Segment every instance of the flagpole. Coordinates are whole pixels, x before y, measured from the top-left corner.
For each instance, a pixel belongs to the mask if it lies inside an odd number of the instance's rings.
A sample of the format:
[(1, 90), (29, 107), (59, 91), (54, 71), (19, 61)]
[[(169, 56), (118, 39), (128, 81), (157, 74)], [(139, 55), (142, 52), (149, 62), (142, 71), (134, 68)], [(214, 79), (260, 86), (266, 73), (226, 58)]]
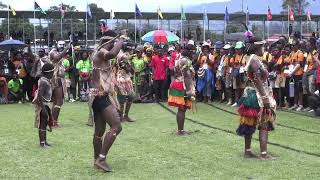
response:
[(60, 32), (61, 30), (61, 39), (63, 39), (63, 23), (62, 25), (63, 21), (63, 18), (61, 17)]
[(159, 11), (158, 13), (158, 30), (160, 30), (160, 20), (159, 17), (160, 19), (159, 15)]
[(225, 6), (225, 12), (224, 25), (224, 43), (226, 43), (226, 28), (227, 30), (226, 26), (227, 28), (226, 17), (226, 10), (227, 6)]
[[(269, 39), (270, 35), (270, 30), (269, 32), (270, 28), (270, 21), (268, 17), (267, 20), (268, 22), (267, 27), (267, 39)], [(268, 7), (269, 9), (269, 4)]]
[[(35, 21), (34, 24), (34, 53), (36, 53), (36, 30)], [(34, 21), (36, 18), (35, 7), (34, 8)], [(35, 6), (35, 1), (34, 0), (34, 4)]]
[(85, 38), (86, 47), (88, 47), (88, 3), (87, 1), (86, 12), (86, 40)]
[(206, 37), (206, 33), (205, 30), (206, 32), (205, 28), (206, 17), (207, 19), (206, 15), (207, 16), (205, 7), (204, 6), (204, 11), (203, 24), (203, 41), (205, 41)]
[(139, 20), (139, 44), (141, 44), (141, 31), (142, 27), (141, 18)]
[[(182, 36), (183, 30), (183, 22), (182, 13), (183, 13), (185, 12), (181, 12), (181, 23), (180, 21), (181, 25), (181, 32), (180, 36), (181, 40), (180, 38), (181, 42), (182, 45), (183, 43), (183, 34)], [(182, 7), (183, 8), (183, 4)], [(184, 9), (182, 9), (182, 10), (183, 10)]]
[(10, 39), (10, 4), (8, 7), (8, 24), (7, 31), (8, 39)]
[(135, 39), (134, 37), (135, 41), (136, 44), (137, 40), (137, 38), (136, 40), (137, 34), (137, 19), (136, 15), (137, 11), (136, 13), (136, 6), (138, 5), (135, 4), (134, 19), (135, 17)]
[(50, 41), (50, 32), (49, 28), (50, 24), (48, 22), (47, 27), (47, 31), (48, 35), (47, 38), (48, 44), (47, 42), (48, 48), (49, 51)]
[(290, 7), (288, 4), (288, 39), (290, 39)]

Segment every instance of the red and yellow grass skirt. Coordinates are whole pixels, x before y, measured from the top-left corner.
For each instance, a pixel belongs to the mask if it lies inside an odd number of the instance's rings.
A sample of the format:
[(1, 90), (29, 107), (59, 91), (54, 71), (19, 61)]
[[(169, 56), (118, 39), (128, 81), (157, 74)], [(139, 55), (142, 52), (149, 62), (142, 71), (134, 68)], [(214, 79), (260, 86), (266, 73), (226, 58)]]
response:
[(184, 108), (191, 109), (192, 107), (192, 101), (185, 98), (186, 92), (184, 87), (183, 82), (181, 82), (173, 81), (170, 86), (169, 90), (168, 103), (169, 106), (172, 106), (180, 108)]

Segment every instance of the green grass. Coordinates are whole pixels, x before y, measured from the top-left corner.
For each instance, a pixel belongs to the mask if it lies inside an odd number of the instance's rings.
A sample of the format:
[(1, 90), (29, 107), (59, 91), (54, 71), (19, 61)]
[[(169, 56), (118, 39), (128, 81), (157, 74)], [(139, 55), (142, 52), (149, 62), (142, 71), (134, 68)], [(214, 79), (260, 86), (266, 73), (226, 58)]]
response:
[[(123, 130), (111, 150), (108, 159), (114, 170), (114, 173), (103, 173), (93, 168), (93, 160), (92, 139), (93, 129), (85, 125), (88, 117), (87, 103), (77, 103), (71, 104), (67, 103), (63, 107), (60, 120), (63, 127), (48, 134), (48, 140), (54, 147), (46, 150), (39, 148), (37, 130), (33, 128), (34, 116), (34, 110), (31, 104), (0, 105), (0, 179), (109, 179), (192, 179), (320, 179), (320, 119), (284, 112), (278, 112), (278, 122), (289, 127), (277, 126), (277, 130), (271, 133), (269, 140), (277, 145), (269, 145), (269, 152), (278, 158), (274, 161), (261, 161), (253, 159), (247, 160), (242, 157), (243, 149), (243, 139), (233, 134), (238, 124), (238, 117), (204, 104), (198, 104), (198, 113), (187, 112), (187, 117), (196, 122), (186, 121), (186, 129), (195, 132), (189, 137), (178, 137), (174, 135), (176, 127), (175, 116), (157, 104), (135, 104), (132, 109), (131, 115), (137, 122), (123, 124)], [(235, 113), (235, 110), (224, 105), (214, 103), (214, 105)], [(259, 153), (259, 143), (255, 140), (253, 144), (253, 150)], [(229, 133), (222, 130), (231, 131)], [(257, 134), (253, 137), (257, 139)], [(175, 108), (169, 108), (175, 111)], [(211, 127), (203, 126), (205, 124)]]

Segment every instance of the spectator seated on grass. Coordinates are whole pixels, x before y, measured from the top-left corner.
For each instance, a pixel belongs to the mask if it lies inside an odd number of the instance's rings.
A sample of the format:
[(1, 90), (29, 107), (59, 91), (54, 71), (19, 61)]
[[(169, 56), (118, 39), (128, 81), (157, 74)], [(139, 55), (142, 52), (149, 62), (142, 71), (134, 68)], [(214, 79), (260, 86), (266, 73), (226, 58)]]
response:
[(8, 88), (6, 80), (4, 77), (0, 77), (0, 104), (6, 104), (8, 101), (7, 96), (8, 98)]
[(14, 74), (13, 77), (8, 83), (9, 94), (8, 95), (8, 101), (12, 103), (17, 102), (21, 103), (21, 101), (23, 98), (23, 90), (22, 88), (23, 84), (23, 80), (19, 78), (18, 79), (18, 74)]
[(318, 90), (314, 92), (314, 94), (308, 97), (308, 101), (309, 105), (311, 108), (312, 109), (308, 112), (314, 112), (316, 116), (320, 116), (320, 97), (319, 90)]

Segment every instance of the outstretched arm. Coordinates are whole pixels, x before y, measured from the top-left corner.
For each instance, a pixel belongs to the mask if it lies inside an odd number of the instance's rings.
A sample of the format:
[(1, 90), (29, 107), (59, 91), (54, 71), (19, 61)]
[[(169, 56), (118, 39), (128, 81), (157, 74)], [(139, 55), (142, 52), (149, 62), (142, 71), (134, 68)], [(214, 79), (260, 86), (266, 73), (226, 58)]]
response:
[(67, 47), (61, 52), (54, 51), (50, 53), (50, 59), (55, 63), (56, 63), (61, 60), (61, 58), (65, 56), (70, 48), (71, 44), (69, 43)]
[(102, 57), (104, 58), (102, 59), (109, 60), (115, 58), (118, 54), (122, 48), (124, 40), (122, 39), (120, 39), (114, 46), (110, 51), (106, 50), (103, 46), (99, 51), (99, 55)]

